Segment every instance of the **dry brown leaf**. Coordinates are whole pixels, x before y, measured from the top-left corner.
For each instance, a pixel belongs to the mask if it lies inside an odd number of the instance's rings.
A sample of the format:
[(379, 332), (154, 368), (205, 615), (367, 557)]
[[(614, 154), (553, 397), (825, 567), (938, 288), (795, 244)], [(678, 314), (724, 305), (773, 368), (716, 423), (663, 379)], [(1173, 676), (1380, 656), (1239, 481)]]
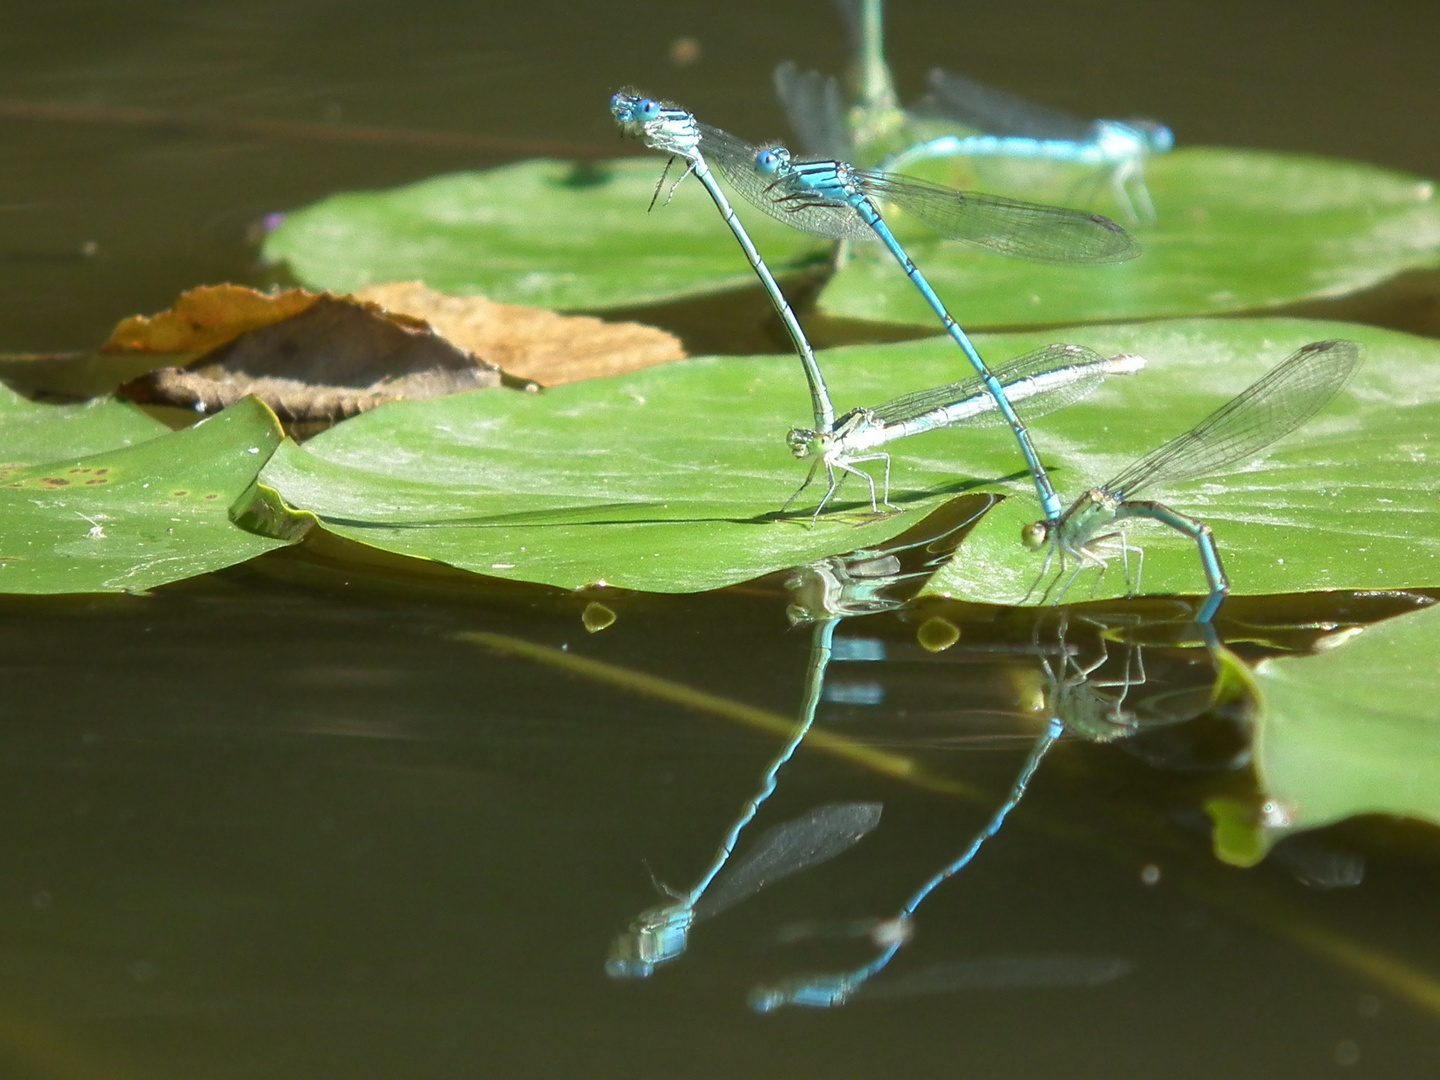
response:
[(680, 339), (662, 330), (636, 323), (611, 323), (587, 316), (567, 316), (544, 310), (496, 303), (480, 296), (455, 297), (433, 291), (418, 281), (371, 286), (356, 293), (356, 297), (377, 303), (389, 312), (406, 314), (427, 322), (453, 343), (502, 368), (510, 376), (548, 386), (627, 373), (687, 356)]
[(226, 284), (199, 287), (181, 294), (173, 308), (153, 316), (133, 316), (120, 322), (102, 347), (101, 352), (204, 353), (232, 341), (242, 333), (289, 319), (307, 310), (324, 295), (296, 289), (278, 293), (263, 293), (248, 287)]
[(139, 403), (172, 405), (205, 414), (216, 413), (250, 395), (260, 398), (286, 423), (318, 423), (339, 421), (392, 401), (418, 400), (496, 386), (499, 381), (492, 369), (474, 367), (458, 372), (422, 372), (360, 388), (315, 385), (298, 380), (276, 377), (251, 378), (239, 374), (218, 379), (179, 367), (154, 370), (122, 387), (122, 396)]
[(108, 357), (150, 358), (156, 368), (120, 387), (119, 394), (141, 403), (174, 405), (202, 413), (217, 412), (251, 393), (261, 398), (290, 424), (332, 423), (389, 401), (422, 399), (502, 384), (501, 368), (516, 380), (552, 385), (629, 372), (686, 356), (677, 338), (656, 328), (494, 303), (482, 297), (458, 298), (437, 293), (418, 283), (376, 286), (350, 297), (294, 289), (270, 294), (235, 285), (204, 286), (182, 294), (172, 309), (153, 316), (137, 316), (120, 322), (101, 352)]
[[(174, 405), (205, 413), (216, 412), (250, 393), (262, 398), (286, 422), (334, 422), (393, 400), (415, 400), (501, 385), (501, 372), (443, 337), (422, 320), (384, 311), (379, 305), (352, 298), (292, 291), (271, 297), (234, 287), (202, 290), (209, 294), (198, 306), (188, 302), (195, 293), (186, 293), (173, 311), (144, 321), (126, 320), (136, 328), (126, 338), (137, 347), (148, 340), (143, 332), (156, 327), (152, 344), (167, 342), (187, 359), (201, 340), (220, 343), (188, 366), (158, 369), (124, 384), (118, 393), (141, 403)], [(183, 323), (190, 310), (210, 315), (238, 297), (229, 308), (240, 331), (222, 340), (224, 320), (212, 316), (206, 324), (192, 319), (193, 333), (187, 336)], [(255, 298), (275, 300), (274, 310), (290, 313), (275, 321)]]

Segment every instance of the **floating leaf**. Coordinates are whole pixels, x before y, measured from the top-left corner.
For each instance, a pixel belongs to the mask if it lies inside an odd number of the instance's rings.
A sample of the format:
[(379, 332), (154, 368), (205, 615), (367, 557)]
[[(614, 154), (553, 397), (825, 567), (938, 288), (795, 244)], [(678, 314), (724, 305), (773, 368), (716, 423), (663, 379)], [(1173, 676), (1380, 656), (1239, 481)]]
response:
[[(807, 517), (823, 489), (811, 489), (786, 519), (775, 515), (805, 473), (783, 446), (783, 431), (808, 417), (808, 399), (794, 357), (703, 358), (535, 395), (498, 393), (388, 406), (278, 454), (261, 478), (293, 508), (317, 513), (328, 529), (367, 544), (486, 573), (573, 588), (597, 580), (656, 592), (704, 590), (894, 537), (957, 491), (1002, 489), (1014, 495), (978, 525), (931, 590), (980, 601), (1019, 602), (1039, 569), (1040, 559), (1018, 543), (1019, 526), (1037, 516), (1033, 493), (1008, 434), (996, 429), (938, 431), (893, 444), (892, 501), (906, 510), (872, 519), (865, 490), (855, 481), (812, 530)], [(1301, 344), (1324, 337), (1352, 336), (1370, 345), (1370, 360), (1351, 390), (1264, 463), (1239, 466), (1233, 476), (1175, 491), (1174, 503), (1213, 522), (1237, 593), (1440, 585), (1440, 517), (1423, 469), (1424, 433), (1440, 421), (1440, 344), (1371, 328), (1294, 320), (1222, 321), (1085, 328), (1068, 336), (1103, 353), (1137, 352), (1151, 361), (1140, 375), (1113, 379), (1089, 401), (1036, 423), (1036, 440), (1061, 490), (1073, 496), (1185, 428)], [(963, 362), (948, 340), (829, 350), (821, 357), (840, 408), (955, 379)], [(1146, 532), (1146, 591), (1198, 591), (1202, 586), (1193, 545), (1165, 531)], [(997, 362), (1053, 341), (1054, 333), (983, 338), (981, 348)], [(1112, 593), (1124, 588), (1118, 569), (1106, 583)]]
[[(1440, 210), (1428, 181), (1358, 163), (1253, 151), (1197, 147), (1150, 161), (1146, 176), (1161, 218), (1136, 232), (1146, 252), (1129, 264), (1087, 268), (1047, 267), (1005, 259), (938, 239), (895, 214), (894, 225), (926, 275), (966, 327), (1034, 325), (1233, 312), (1339, 295), (1372, 286), (1404, 270), (1440, 264)], [(644, 214), (661, 167), (658, 158), (582, 166), (540, 161), (433, 179), (393, 191), (337, 195), (291, 215), (266, 241), (265, 256), (286, 262), (307, 285), (344, 291), (383, 281), (418, 279), (447, 293), (484, 293), (498, 300), (572, 309), (639, 305), (755, 285), (753, 276), (708, 197), (693, 180), (680, 185), (671, 203)], [(862, 244), (821, 294), (820, 309), (829, 315), (934, 327), (934, 315), (887, 254)], [(741, 202), (735, 204), (761, 252), (778, 274), (823, 262), (824, 246)], [(1007, 194), (1074, 203), (1073, 184), (1005, 190)], [(948, 182), (974, 183), (955, 163), (931, 162), (920, 171)]]
[(239, 563), (285, 543), (243, 530), (230, 523), (229, 508), (253, 483), (256, 475), (282, 438), (276, 419), (264, 405), (251, 399), (191, 428), (149, 439), (127, 448), (66, 457), (39, 465), (0, 472), (0, 592), (37, 594), (143, 590)]
[(1317, 657), (1267, 659), (1253, 672), (1252, 681), (1258, 700), (1254, 741), (1254, 765), (1262, 794), (1258, 810), (1220, 801), (1209, 808), (1217, 823), (1217, 847), (1228, 862), (1253, 863), (1285, 836), (1363, 814), (1398, 815), (1440, 824), (1440, 675), (1433, 660), (1440, 647), (1440, 607), (1434, 607), (1345, 634)]
[[(711, 589), (882, 541), (905, 530), (951, 495), (1015, 467), (1006, 443), (990, 434), (969, 439), (958, 476), (952, 462), (931, 462), (925, 482), (893, 496), (908, 512), (871, 515), (866, 491), (843, 492), (838, 507), (810, 528), (810, 513), (824, 488), (812, 489), (789, 517), (775, 515), (806, 475), (783, 443), (786, 429), (809, 418), (809, 399), (794, 356), (694, 359), (617, 378), (564, 386), (538, 394), (508, 392), (388, 406), (313, 438), (303, 450), (286, 444), (267, 467), (261, 481), (294, 508), (318, 514), (327, 529), (363, 543), (488, 574), (573, 588), (597, 581), (660, 593)], [(956, 351), (945, 341), (834, 350), (826, 360), (842, 402), (876, 400), (894, 380), (935, 381), (955, 375)]]
[(76, 405), (51, 405), (32, 402), (0, 384), (0, 471), (52, 460), (66, 455), (79, 457), (137, 444), (167, 433), (170, 429), (131, 405), (107, 399), (100, 399)]
[[(1130, 327), (1087, 327), (1067, 332), (1074, 340), (1103, 352), (1138, 352), (1150, 360), (1144, 373), (1107, 385), (1104, 410), (1086, 403), (1047, 417), (1031, 427), (1041, 456), (1055, 467), (1051, 476), (1066, 503), (1197, 422), (1305, 342), (1334, 337), (1352, 338), (1368, 346), (1368, 359), (1348, 388), (1308, 424), (1257, 461), (1236, 463), (1225, 475), (1144, 494), (1211, 524), (1235, 593), (1255, 595), (1343, 589), (1392, 589), (1440, 585), (1440, 506), (1427, 462), (1432, 452), (1428, 433), (1440, 427), (1440, 342), (1356, 325), (1280, 319), (1173, 322)], [(1034, 497), (1009, 499), (985, 518), (968, 537), (962, 555), (941, 569), (928, 591), (961, 599), (1023, 603), (1044, 561), (1019, 545), (1020, 529), (1039, 517)], [(1136, 523), (1131, 540), (1144, 548), (1143, 592), (1203, 594), (1206, 589), (1194, 542), (1160, 526)], [(1100, 583), (1098, 596), (1123, 595), (1125, 582), (1118, 558)], [(1069, 601), (1089, 598), (1096, 573), (1090, 570), (1069, 592)], [(1019, 339), (1021, 349), (1040, 339), (1032, 334)]]
[[(1196, 315), (1252, 310), (1347, 294), (1376, 285), (1404, 270), (1440, 265), (1440, 210), (1432, 182), (1359, 163), (1254, 151), (1186, 148), (1149, 162), (1146, 175), (1160, 221), (1135, 230), (1144, 250), (1139, 259), (1113, 266), (1082, 268), (1037, 266), (995, 257), (939, 239), (893, 215), (906, 248), (956, 318), (967, 326), (1014, 326)], [(820, 310), (833, 316), (935, 327), (936, 317), (888, 254), (867, 244), (827, 286), (819, 301)], [(1006, 193), (1072, 203), (1063, 191), (1011, 190)], [(955, 165), (931, 164), (951, 171), (936, 177), (955, 183)]]
[[(594, 309), (628, 306), (753, 286), (756, 279), (705, 191), (693, 179), (681, 184), (667, 205), (664, 191), (651, 214), (646, 212), (665, 163), (659, 156), (581, 166), (552, 161), (530, 161), (483, 172), (446, 175), (390, 191), (339, 194), (292, 214), (266, 241), (263, 254), (271, 260), (287, 262), (294, 276), (310, 286), (348, 292), (383, 282), (418, 280), (442, 292), (460, 295), (481, 293), (496, 301), (562, 309)], [(746, 215), (747, 227), (776, 274), (824, 262), (829, 246), (758, 214)]]

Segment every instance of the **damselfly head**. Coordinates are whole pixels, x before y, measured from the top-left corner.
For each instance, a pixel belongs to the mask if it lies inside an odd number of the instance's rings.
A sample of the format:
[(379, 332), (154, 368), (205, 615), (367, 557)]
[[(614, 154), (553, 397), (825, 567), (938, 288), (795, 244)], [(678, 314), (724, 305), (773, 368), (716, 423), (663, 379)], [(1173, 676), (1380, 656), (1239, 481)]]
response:
[(613, 94), (611, 101), (611, 110), (616, 122), (628, 128), (632, 125), (642, 125), (657, 119), (663, 106), (659, 101), (641, 95), (630, 87)]
[(1124, 143), (1132, 144), (1136, 150), (1152, 154), (1164, 154), (1174, 147), (1174, 133), (1163, 123), (1146, 119), (1129, 119), (1124, 121), (1098, 121), (1099, 137), (1097, 141), (1103, 145), (1108, 136), (1115, 141), (1114, 149), (1120, 149)]
[(786, 438), (792, 454), (798, 459), (804, 459), (812, 455), (823, 455), (826, 450), (831, 439), (828, 435), (811, 430), (795, 428), (789, 431)]
[(756, 171), (763, 175), (770, 176), (778, 175), (788, 170), (793, 156), (785, 146), (773, 146), (761, 150), (756, 154), (755, 165)]
[(1174, 134), (1166, 125), (1155, 121), (1145, 120), (1131, 120), (1131, 125), (1141, 132), (1144, 137), (1148, 151), (1157, 154), (1164, 154), (1174, 147)]
[(1046, 545), (1050, 538), (1050, 524), (1045, 521), (1038, 521), (1023, 527), (1021, 531), (1021, 542), (1027, 549), (1038, 550)]
[(615, 93), (612, 97), (610, 105), (612, 113), (616, 121), (623, 124), (633, 122), (636, 102), (635, 98), (624, 90)]

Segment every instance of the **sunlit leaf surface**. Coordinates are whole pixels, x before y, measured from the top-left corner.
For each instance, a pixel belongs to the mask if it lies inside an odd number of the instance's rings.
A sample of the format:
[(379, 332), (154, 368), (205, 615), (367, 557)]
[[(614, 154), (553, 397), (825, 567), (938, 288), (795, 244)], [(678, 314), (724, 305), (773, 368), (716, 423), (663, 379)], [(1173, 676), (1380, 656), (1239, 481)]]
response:
[[(985, 518), (932, 585), (935, 592), (980, 601), (1020, 602), (1038, 573), (1041, 559), (1018, 543), (1019, 526), (1038, 517), (1034, 496), (1008, 432), (993, 428), (935, 432), (893, 444), (892, 500), (904, 511), (871, 519), (862, 485), (852, 482), (814, 530), (805, 526), (820, 491), (811, 489), (787, 520), (774, 516), (805, 474), (782, 443), (785, 429), (808, 418), (807, 394), (794, 357), (702, 358), (535, 395), (493, 393), (387, 406), (277, 456), (261, 478), (296, 509), (314, 511), (336, 532), (383, 548), (493, 574), (573, 587), (595, 580), (656, 591), (702, 590), (877, 542), (901, 531), (950, 494), (979, 487), (1013, 495)], [(1213, 524), (1237, 594), (1440, 585), (1440, 517), (1427, 471), (1427, 433), (1440, 425), (1440, 344), (1371, 328), (1295, 320), (1193, 321), (1071, 330), (1065, 337), (1106, 354), (1132, 351), (1151, 361), (1141, 374), (1112, 380), (1088, 401), (1033, 424), (1036, 440), (1062, 494), (1070, 499), (1195, 422), (1302, 344), (1327, 337), (1351, 336), (1368, 345), (1370, 357), (1349, 391), (1263, 461), (1238, 465), (1230, 475), (1155, 494)], [(840, 409), (963, 376), (957, 351), (944, 339), (828, 351), (822, 358)], [(1203, 592), (1194, 546), (1163, 530), (1142, 528), (1145, 592)], [(982, 338), (981, 347), (995, 363), (1055, 340), (1052, 332)], [(1106, 595), (1124, 591), (1119, 567), (1102, 584)], [(1073, 598), (1090, 594), (1086, 579)]]
[[(638, 304), (751, 286), (755, 277), (705, 191), (692, 179), (681, 184), (667, 206), (665, 193), (680, 173), (674, 169), (652, 213), (646, 212), (665, 162), (657, 156), (590, 165), (535, 160), (483, 172), (445, 175), (391, 191), (338, 194), (290, 215), (265, 243), (265, 257), (286, 262), (300, 281), (339, 292), (387, 282), (418, 280), (439, 291), (459, 295), (479, 293), (497, 301), (563, 309), (592, 309)], [(776, 274), (824, 259), (827, 245), (758, 214), (746, 216), (747, 227)]]
[[(1152, 160), (1146, 173), (1160, 221), (1136, 229), (1145, 253), (1137, 260), (1109, 267), (1057, 268), (1017, 262), (937, 239), (896, 212), (891, 221), (923, 271), (966, 326), (1014, 326), (1233, 312), (1346, 293), (1371, 286), (1403, 270), (1440, 264), (1440, 210), (1428, 181), (1358, 163), (1252, 151), (1197, 147)], [(535, 160), (485, 172), (442, 176), (397, 190), (337, 195), (292, 214), (265, 244), (267, 258), (286, 261), (300, 280), (313, 287), (348, 290), (379, 282), (417, 278), (446, 293), (482, 293), (503, 301), (575, 309), (635, 305), (754, 285), (754, 278), (707, 196), (694, 180), (682, 183), (670, 204), (645, 213), (663, 163), (658, 157), (587, 166)], [(835, 316), (930, 326), (935, 319), (898, 267), (877, 245), (861, 244), (820, 297), (821, 310)], [(779, 274), (824, 257), (822, 243), (784, 226), (740, 201), (735, 204), (763, 255)], [(1105, 195), (1077, 187), (1074, 174), (1029, 165), (1017, 183), (994, 184), (992, 162), (978, 179), (1002, 193), (1116, 212)], [(974, 187), (978, 178), (956, 163), (933, 162), (917, 170), (937, 179)]]
[(1260, 851), (1287, 835), (1362, 814), (1392, 814), (1440, 824), (1440, 673), (1434, 659), (1440, 648), (1440, 609), (1432, 608), (1375, 625), (1313, 657), (1273, 659), (1263, 662), (1253, 674), (1261, 697), (1254, 738), (1254, 763), (1264, 802), (1255, 826)]
[[(1317, 417), (1256, 461), (1234, 465), (1227, 475), (1143, 493), (1211, 525), (1235, 594), (1291, 593), (1317, 590), (1401, 588), (1440, 584), (1440, 506), (1433, 491), (1431, 433), (1440, 429), (1440, 345), (1432, 341), (1351, 324), (1278, 320), (1198, 321), (1071, 330), (1078, 341), (1103, 351), (1139, 351), (1151, 361), (1143, 373), (1106, 389), (1119, 401), (1104, 413), (1085, 405), (1055, 414), (1036, 425), (1036, 440), (1066, 504), (1175, 435), (1179, 435), (1305, 342), (1330, 337), (1350, 337), (1368, 346), (1368, 358), (1351, 384)], [(964, 556), (945, 565), (930, 589), (964, 599), (1019, 602), (1031, 591), (1043, 558), (1021, 549), (1019, 529), (1038, 517), (1033, 499), (1009, 499), (989, 515), (966, 541)], [(1144, 548), (1142, 585), (1145, 593), (1204, 593), (1205, 585), (1194, 543), (1166, 528), (1145, 523), (1130, 529), (1131, 540)], [(1095, 595), (1123, 595), (1125, 577), (1117, 558)], [(1086, 599), (1096, 583), (1092, 570), (1079, 579), (1066, 599)]]
[[(245, 561), (285, 543), (240, 529), (230, 522), (228, 509), (249, 486), (282, 437), (273, 415), (253, 398), (191, 428), (155, 437), (123, 449), (108, 449), (85, 456), (73, 453), (38, 465), (0, 470), (0, 593), (63, 593), (143, 590)], [(132, 406), (85, 407), (102, 418), (108, 410), (126, 410), (145, 420)], [(135, 433), (145, 428), (129, 419)]]
[(66, 456), (78, 457), (133, 445), (164, 434), (169, 428), (130, 404), (107, 399), (98, 399), (83, 404), (62, 406), (34, 403), (0, 384), (0, 470), (47, 461)]
[[(1305, 299), (1336, 296), (1372, 286), (1403, 270), (1440, 264), (1440, 210), (1432, 182), (1359, 163), (1253, 151), (1199, 148), (1180, 150), (1149, 162), (1145, 175), (1159, 214), (1159, 222), (1134, 229), (1144, 251), (1139, 258), (1122, 264), (1079, 269), (1037, 266), (1000, 258), (937, 239), (897, 215), (894, 219), (909, 253), (963, 325), (1000, 326), (1194, 315), (1260, 309)], [(826, 288), (819, 305), (828, 315), (931, 326), (936, 318), (891, 258), (867, 245)], [(1044, 201), (1076, 202), (1074, 188), (1043, 186), (1004, 189)], [(962, 184), (969, 180), (952, 165), (932, 164), (952, 171), (926, 174)], [(1090, 202), (1098, 212), (1116, 214), (1103, 194)]]
[[(261, 478), (293, 507), (317, 513), (334, 532), (392, 551), (439, 560), (479, 572), (573, 588), (595, 581), (654, 591), (685, 592), (717, 587), (890, 538), (979, 474), (991, 479), (1014, 468), (1003, 440), (972, 440), (963, 477), (944, 466), (928, 470), (922, 490), (895, 491), (910, 512), (873, 516), (858, 484), (842, 494), (841, 509), (808, 528), (813, 499), (783, 521), (774, 517), (806, 475), (783, 443), (787, 428), (809, 420), (808, 396), (794, 356), (686, 360), (627, 376), (559, 387), (535, 395), (516, 392), (464, 395), (440, 401), (389, 406), (276, 455)], [(843, 350), (831, 363), (843, 401), (872, 399), (891, 379), (954, 377), (954, 349), (943, 342)]]

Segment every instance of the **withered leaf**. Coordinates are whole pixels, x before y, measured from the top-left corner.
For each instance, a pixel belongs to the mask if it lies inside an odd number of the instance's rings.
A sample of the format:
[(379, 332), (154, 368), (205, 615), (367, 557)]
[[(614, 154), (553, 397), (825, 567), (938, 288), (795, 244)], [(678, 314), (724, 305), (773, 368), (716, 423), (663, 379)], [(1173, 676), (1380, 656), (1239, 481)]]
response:
[(173, 405), (204, 413), (217, 412), (251, 393), (262, 399), (287, 423), (334, 422), (394, 400), (416, 400), (501, 385), (500, 370), (445, 339), (420, 318), (387, 312), (377, 304), (352, 297), (291, 291), (270, 295), (237, 286), (217, 286), (185, 293), (172, 311), (153, 317), (125, 320), (107, 345), (107, 352), (130, 352), (175, 353), (193, 362), (152, 371), (123, 385), (118, 393), (140, 403)]
[(198, 287), (181, 294), (173, 308), (153, 316), (133, 316), (121, 321), (101, 349), (104, 353), (204, 353), (230, 342), (243, 333), (290, 319), (306, 311), (327, 294), (294, 289), (276, 293), (264, 293), (248, 287), (225, 284)]
[(686, 353), (678, 338), (660, 329), (636, 323), (613, 323), (592, 317), (561, 315), (547, 310), (497, 303), (480, 296), (456, 297), (436, 292), (419, 282), (381, 284), (360, 290), (355, 296), (378, 303), (391, 313), (403, 313), (426, 321), (451, 342), (496, 365), (513, 377), (549, 386), (626, 373), (686, 357)]

